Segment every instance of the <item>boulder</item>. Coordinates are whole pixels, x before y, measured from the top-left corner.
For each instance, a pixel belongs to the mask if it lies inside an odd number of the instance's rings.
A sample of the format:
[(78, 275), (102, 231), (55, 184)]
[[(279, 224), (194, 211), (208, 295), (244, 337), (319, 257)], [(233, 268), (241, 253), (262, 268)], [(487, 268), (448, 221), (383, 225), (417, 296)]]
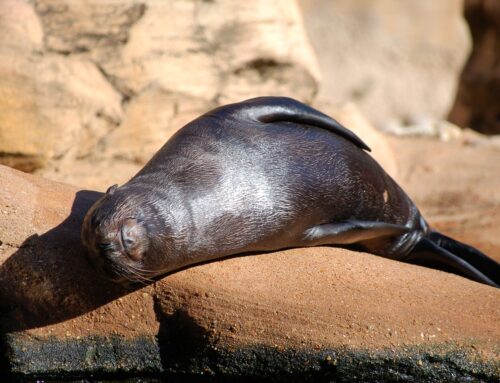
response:
[(172, 274), (149, 285), (126, 290), (105, 280), (90, 267), (79, 239), (80, 226), (86, 210), (101, 194), (46, 180), (0, 166), (0, 177), (3, 181), (0, 191), (0, 286), (1, 319), (0, 368), (4, 379), (79, 379), (91, 376), (95, 379), (110, 379), (136, 376), (165, 378), (214, 376), (219, 379), (270, 378), (277, 380), (317, 381), (321, 379), (377, 381), (492, 381), (498, 373), (497, 347), (500, 336), (498, 306), (499, 290), (451, 274), (392, 261), (372, 255), (327, 247), (291, 250), (229, 259), (189, 268)]
[(25, 52), (40, 52), (43, 48), (43, 31), (41, 23), (32, 5), (24, 0), (3, 0), (0, 3), (0, 45), (1, 49), (11, 48)]
[(74, 157), (88, 156), (95, 148), (103, 137), (119, 124), (122, 115), (121, 96), (105, 79), (102, 74), (91, 61), (85, 58), (68, 57), (50, 54), (28, 56), (12, 50), (0, 49), (0, 107), (2, 111), (0, 115), (0, 151), (3, 162), (26, 171), (30, 171), (43, 166), (49, 161), (66, 156), (70, 153)]
[(274, 94), (289, 95), (304, 101), (311, 101), (316, 92), (319, 79), (317, 64), (303, 27), (300, 11), (295, 1), (283, 0), (270, 3), (262, 0), (248, 4), (242, 1), (148, 1), (122, 0), (90, 1), (39, 0), (35, 2), (7, 0), (0, 5), (0, 162), (24, 170), (73, 177), (72, 161), (84, 159), (90, 162), (117, 159), (131, 163), (142, 163), (152, 155), (176, 129), (196, 115), (217, 105), (260, 95)]
[(147, 89), (131, 99), (126, 109), (123, 123), (115, 130), (109, 134), (103, 142), (105, 155), (110, 158), (124, 159), (137, 164), (145, 164), (160, 147), (179, 129), (202, 114), (215, 107), (215, 103), (196, 97), (180, 93), (171, 93), (157, 87)]
[(126, 44), (130, 36), (130, 29), (144, 14), (146, 10), (146, 4), (131, 0), (120, 0), (116, 1), (110, 0), (101, 1), (95, 0), (88, 1), (82, 0), (74, 0), (70, 2), (58, 0), (38, 0), (33, 4), (42, 24), (45, 35), (45, 46), (47, 50), (66, 55), (79, 54), (111, 49), (112, 51)]
[(429, 118), (440, 120), (446, 117), (452, 104), (457, 85), (457, 79), (470, 49), (470, 42), (467, 26), (462, 16), (462, 0), (444, 0), (440, 1), (386, 0), (373, 1), (369, 0), (300, 0), (307, 32), (316, 53), (322, 77), (318, 98), (336, 102), (355, 101), (369, 121), (379, 128), (394, 120), (404, 125), (408, 119)]

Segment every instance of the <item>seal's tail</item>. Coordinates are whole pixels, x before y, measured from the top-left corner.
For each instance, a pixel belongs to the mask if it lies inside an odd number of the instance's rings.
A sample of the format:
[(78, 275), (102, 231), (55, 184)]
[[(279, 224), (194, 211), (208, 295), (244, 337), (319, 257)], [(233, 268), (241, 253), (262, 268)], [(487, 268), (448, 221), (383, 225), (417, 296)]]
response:
[(418, 242), (416, 246), (404, 261), (425, 266), (429, 266), (461, 275), (473, 280), (499, 288), (500, 286), (500, 265), (494, 260), (490, 258), (477, 249), (434, 231), (432, 231)]

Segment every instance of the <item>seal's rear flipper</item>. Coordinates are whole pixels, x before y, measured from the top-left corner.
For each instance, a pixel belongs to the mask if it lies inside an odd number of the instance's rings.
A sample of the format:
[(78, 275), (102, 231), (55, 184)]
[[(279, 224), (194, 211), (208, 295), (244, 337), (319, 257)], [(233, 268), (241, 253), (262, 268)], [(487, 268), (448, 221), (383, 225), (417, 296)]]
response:
[(440, 247), (445, 249), (454, 254), (473, 266), (498, 284), (500, 284), (500, 265), (494, 260), (477, 249), (473, 247), (446, 236), (438, 232), (432, 231), (427, 236), (427, 238)]
[(308, 246), (329, 245), (348, 245), (378, 238), (403, 235), (410, 230), (407, 226), (374, 221), (361, 221), (349, 220), (337, 223), (325, 224), (315, 226), (307, 230), (304, 234), (304, 242), (302, 245)]
[[(283, 97), (260, 97), (251, 99), (238, 104), (234, 104), (228, 107), (238, 106), (237, 113), (244, 113), (246, 116), (264, 123), (283, 122), (291, 122), (313, 126), (328, 130), (350, 141), (362, 149), (370, 151), (370, 149), (358, 136), (332, 118), (322, 113), (311, 107), (291, 98)], [(245, 106), (240, 111), (241, 106)]]
[(500, 265), (482, 253), (478, 250), (435, 232), (428, 237), (420, 240), (410, 254), (405, 258), (402, 261), (436, 268), (455, 273), (485, 284), (496, 287), (500, 287)]

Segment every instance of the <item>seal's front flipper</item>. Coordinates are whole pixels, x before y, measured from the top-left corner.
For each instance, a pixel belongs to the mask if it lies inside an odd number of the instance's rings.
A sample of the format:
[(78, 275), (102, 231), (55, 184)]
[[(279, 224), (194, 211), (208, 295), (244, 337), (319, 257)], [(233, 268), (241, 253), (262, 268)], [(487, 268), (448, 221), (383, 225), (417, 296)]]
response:
[[(474, 250), (483, 256), (473, 260), (475, 255), (470, 246), (465, 245), (446, 237), (445, 246), (441, 246), (433, 241), (439, 238), (435, 235), (432, 235), (428, 238), (424, 238), (420, 240), (410, 254), (401, 261), (435, 268), (461, 275), (473, 280), (496, 287), (500, 287), (500, 266), (493, 260), (489, 258), (475, 249)], [(444, 247), (448, 246), (453, 252)], [(455, 242), (451, 247), (451, 241)]]
[(264, 123), (283, 122), (291, 122), (313, 126), (328, 130), (350, 141), (362, 149), (370, 151), (370, 149), (359, 137), (332, 118), (322, 113), (311, 107), (291, 98), (283, 97), (260, 97), (245, 101), (236, 105), (245, 107), (237, 112), (246, 114), (246, 116)]
[(337, 223), (325, 224), (315, 226), (307, 230), (304, 234), (304, 241), (303, 245), (309, 246), (328, 245), (346, 245), (353, 244), (384, 237), (398, 236), (406, 233), (410, 230), (407, 226), (374, 221), (358, 221), (350, 220)]

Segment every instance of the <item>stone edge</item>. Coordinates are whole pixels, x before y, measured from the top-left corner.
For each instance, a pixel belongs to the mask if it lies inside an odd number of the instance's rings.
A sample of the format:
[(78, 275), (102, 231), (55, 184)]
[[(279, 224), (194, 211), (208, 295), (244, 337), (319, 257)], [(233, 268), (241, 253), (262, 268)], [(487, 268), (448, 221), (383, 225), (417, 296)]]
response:
[(147, 336), (129, 339), (116, 336), (108, 337), (93, 336), (79, 339), (37, 338), (13, 334), (6, 334), (1, 345), (3, 372), (2, 381), (22, 381), (36, 379), (89, 379), (96, 380), (146, 378), (154, 380), (168, 378), (187, 378), (191, 381), (248, 381), (253, 380), (292, 381), (338, 381), (407, 382), (421, 381), (430, 382), (493, 381), (499, 377), (500, 363), (497, 359), (486, 360), (464, 346), (449, 344), (403, 347), (370, 351), (343, 348), (331, 349), (283, 349), (257, 345), (243, 348), (231, 349), (214, 344), (184, 345), (163, 336)]

